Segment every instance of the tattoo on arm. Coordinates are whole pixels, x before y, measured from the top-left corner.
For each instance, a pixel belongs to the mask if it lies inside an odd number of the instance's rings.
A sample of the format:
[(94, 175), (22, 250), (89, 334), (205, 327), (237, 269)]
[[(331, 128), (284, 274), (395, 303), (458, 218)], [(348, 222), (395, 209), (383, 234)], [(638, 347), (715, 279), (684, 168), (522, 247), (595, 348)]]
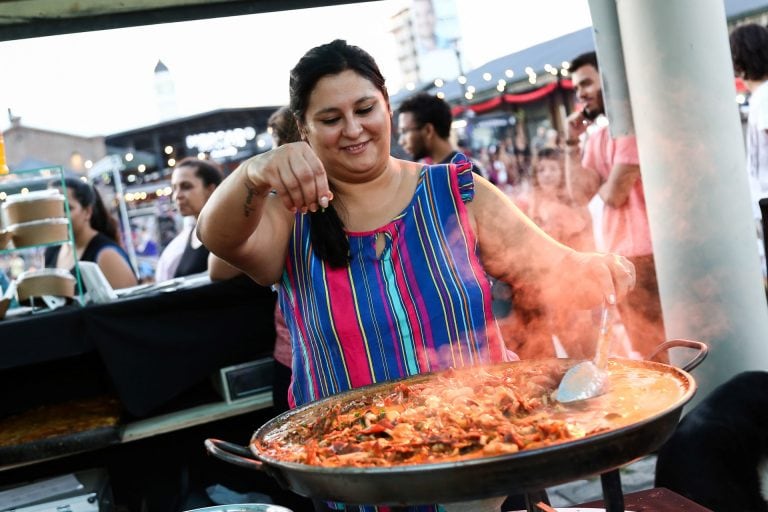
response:
[(255, 187), (250, 186), (247, 184), (245, 184), (247, 191), (246, 197), (243, 206), (244, 217), (249, 217), (251, 213), (255, 211), (255, 210), (251, 205), (255, 196), (256, 196), (256, 191)]

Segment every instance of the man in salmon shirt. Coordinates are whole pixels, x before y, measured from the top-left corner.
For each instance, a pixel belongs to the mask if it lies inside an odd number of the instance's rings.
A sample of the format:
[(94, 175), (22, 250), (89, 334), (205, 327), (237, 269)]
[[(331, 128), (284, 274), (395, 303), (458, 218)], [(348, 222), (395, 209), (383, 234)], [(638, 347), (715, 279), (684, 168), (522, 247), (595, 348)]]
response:
[(665, 335), (644, 194), (641, 177), (636, 139), (632, 136), (613, 138), (610, 134), (606, 123), (597, 124), (587, 132), (587, 128), (600, 116), (605, 114), (599, 70), (595, 51), (580, 55), (571, 62), (570, 72), (576, 96), (586, 107), (570, 114), (565, 127), (566, 147), (566, 177), (569, 194), (578, 204), (587, 204), (598, 194), (604, 203), (602, 222), (604, 251), (617, 253), (630, 259), (636, 268), (637, 280), (635, 288), (618, 307), (622, 321), (634, 350), (644, 357), (665, 340)]

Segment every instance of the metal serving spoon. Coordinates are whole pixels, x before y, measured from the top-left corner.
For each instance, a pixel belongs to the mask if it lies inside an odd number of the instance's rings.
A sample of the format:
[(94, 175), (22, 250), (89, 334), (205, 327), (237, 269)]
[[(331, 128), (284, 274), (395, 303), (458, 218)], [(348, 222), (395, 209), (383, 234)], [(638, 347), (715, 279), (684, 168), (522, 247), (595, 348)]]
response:
[(556, 393), (556, 399), (560, 402), (570, 402), (588, 399), (604, 394), (606, 386), (608, 373), (605, 368), (610, 345), (611, 338), (608, 334), (609, 328), (609, 305), (604, 301), (602, 306), (601, 317), (595, 356), (593, 360), (579, 363), (569, 369), (562, 378)]

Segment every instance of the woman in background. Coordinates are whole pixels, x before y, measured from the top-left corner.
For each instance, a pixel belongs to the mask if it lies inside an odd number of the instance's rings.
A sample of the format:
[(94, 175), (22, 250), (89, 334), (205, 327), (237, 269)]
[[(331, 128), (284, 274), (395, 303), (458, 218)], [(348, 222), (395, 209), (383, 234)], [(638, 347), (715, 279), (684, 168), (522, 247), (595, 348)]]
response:
[(160, 255), (155, 273), (155, 281), (160, 282), (176, 277), (180, 277), (207, 271), (208, 265), (208, 250), (196, 236), (194, 227), (200, 212), (210, 196), (223, 179), (223, 174), (218, 165), (212, 162), (195, 158), (187, 157), (178, 162), (172, 174), (172, 197), (181, 216), (190, 218), (193, 222), (185, 222), (184, 228), (168, 245)]
[[(591, 252), (595, 250), (591, 216), (587, 207), (575, 205), (570, 199), (565, 188), (564, 156), (561, 150), (544, 146), (539, 151), (531, 167), (531, 186), (528, 191), (514, 198), (516, 205), (545, 232), (561, 243), (581, 252)], [(539, 305), (530, 307), (515, 301), (515, 310), (511, 317), (499, 321), (506, 341), (522, 358), (551, 357), (557, 354), (553, 344), (553, 336), (557, 337), (569, 357), (578, 358), (591, 357), (594, 352), (594, 346), (597, 334), (590, 311), (577, 309), (563, 305), (558, 308), (545, 309)]]
[(65, 178), (66, 192), (68, 200), (76, 254), (72, 250), (71, 244), (48, 247), (45, 252), (45, 267), (74, 270), (75, 260), (93, 262), (97, 264), (113, 289), (135, 286), (138, 280), (127, 255), (121, 244), (117, 221), (108, 213), (98, 192), (94, 187), (78, 178)]

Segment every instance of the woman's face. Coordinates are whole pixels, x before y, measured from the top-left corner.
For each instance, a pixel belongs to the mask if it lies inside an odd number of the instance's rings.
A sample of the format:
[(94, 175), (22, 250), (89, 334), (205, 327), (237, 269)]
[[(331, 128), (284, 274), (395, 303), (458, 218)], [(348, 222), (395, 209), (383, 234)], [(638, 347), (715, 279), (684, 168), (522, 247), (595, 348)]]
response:
[(215, 185), (210, 185), (206, 187), (202, 179), (196, 175), (196, 168), (191, 166), (183, 166), (174, 169), (171, 180), (172, 188), (172, 197), (177, 205), (179, 212), (182, 216), (192, 216), (197, 217), (215, 188)]
[(365, 181), (383, 170), (389, 158), (391, 130), (391, 113), (382, 93), (369, 80), (348, 69), (340, 74), (326, 76), (318, 81), (310, 96), (301, 129), (304, 135), (332, 178), (353, 182)]
[(559, 161), (548, 159), (542, 159), (538, 164), (537, 174), (536, 174), (538, 185), (545, 190), (557, 190), (563, 185), (563, 175), (562, 168)]
[(83, 228), (90, 226), (90, 219), (92, 212), (92, 207), (84, 208), (80, 202), (77, 199), (72, 189), (68, 188), (66, 192), (69, 206), (70, 213), (73, 232), (76, 235), (81, 232), (82, 232)]

